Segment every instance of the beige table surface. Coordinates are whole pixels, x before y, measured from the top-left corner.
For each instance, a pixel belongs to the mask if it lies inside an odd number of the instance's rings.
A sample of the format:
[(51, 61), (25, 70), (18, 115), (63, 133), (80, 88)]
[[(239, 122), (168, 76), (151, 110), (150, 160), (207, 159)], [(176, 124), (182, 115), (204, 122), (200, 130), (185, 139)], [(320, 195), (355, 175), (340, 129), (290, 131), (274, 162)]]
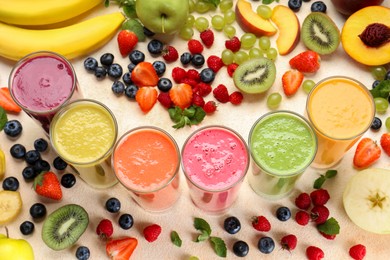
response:
[[(63, 199), (59, 202), (46, 202), (31, 189), (31, 183), (26, 183), (20, 175), (26, 163), (21, 163), (10, 156), (9, 149), (14, 143), (23, 143), (27, 149), (32, 149), (34, 140), (41, 137), (48, 139), (44, 133), (24, 112), (17, 115), (9, 115), (9, 119), (17, 119), (22, 122), (24, 129), (22, 135), (16, 140), (9, 139), (4, 133), (0, 133), (0, 146), (6, 152), (7, 176), (16, 176), (20, 182), (20, 190), (24, 204), (22, 212), (17, 219), (7, 225), (11, 237), (27, 239), (33, 247), (36, 259), (74, 259), (77, 246), (84, 245), (90, 248), (92, 259), (106, 259), (105, 245), (98, 237), (95, 232), (97, 224), (103, 217), (114, 220), (114, 237), (126, 235), (137, 237), (139, 244), (133, 255), (133, 259), (186, 259), (193, 254), (201, 259), (219, 259), (208, 242), (198, 243), (192, 242), (198, 233), (193, 226), (194, 217), (202, 217), (210, 223), (214, 236), (219, 236), (225, 240), (228, 248), (227, 259), (240, 259), (233, 254), (232, 245), (239, 238), (249, 243), (250, 249), (247, 259), (305, 259), (305, 250), (308, 245), (320, 246), (325, 253), (325, 259), (349, 259), (348, 250), (354, 244), (361, 243), (367, 246), (367, 259), (390, 259), (389, 235), (378, 235), (364, 231), (350, 221), (343, 208), (342, 193), (349, 179), (357, 172), (352, 166), (352, 162), (355, 146), (347, 153), (339, 166), (337, 177), (327, 182), (324, 187), (328, 189), (331, 197), (327, 205), (331, 213), (340, 223), (341, 233), (332, 241), (324, 238), (317, 232), (313, 222), (304, 227), (300, 226), (292, 219), (286, 222), (278, 221), (274, 213), (279, 206), (288, 206), (295, 213), (294, 199), (300, 191), (311, 192), (313, 181), (320, 175), (317, 170), (309, 168), (297, 184), (296, 190), (289, 197), (275, 201), (270, 201), (256, 195), (245, 179), (237, 201), (227, 213), (219, 215), (209, 215), (196, 208), (190, 200), (187, 185), (181, 171), (181, 197), (175, 206), (166, 212), (158, 214), (146, 212), (137, 205), (121, 185), (105, 190), (92, 189), (79, 179), (74, 187), (70, 189), (63, 188)], [(112, 81), (108, 78), (102, 81), (97, 80), (83, 68), (83, 61), (85, 57), (72, 61), (75, 68), (84, 97), (98, 100), (106, 104), (114, 113), (119, 123), (119, 135), (137, 126), (151, 125), (159, 127), (169, 132), (181, 147), (186, 139), (198, 126), (176, 130), (171, 127), (172, 123), (166, 110), (158, 103), (149, 113), (143, 114), (134, 101), (129, 101), (125, 96), (117, 97), (111, 92)], [(43, 201), (46, 205), (49, 214), (60, 206), (70, 203), (75, 203), (84, 207), (89, 213), (90, 223), (86, 231), (73, 247), (57, 252), (48, 248), (41, 239), (42, 223), (35, 223), (35, 230), (32, 235), (24, 236), (19, 232), (19, 224), (26, 220), (32, 220), (28, 210), (32, 204)], [(282, 92), (281, 76), (289, 68), (288, 60), (306, 48), (300, 42), (296, 49), (287, 56), (278, 56), (276, 63), (277, 75), (275, 83), (267, 93), (253, 96), (245, 95), (242, 105), (221, 104), (215, 114), (206, 117), (200, 126), (215, 124), (225, 125), (237, 131), (247, 140), (250, 127), (257, 118), (269, 111), (266, 105), (266, 96), (273, 92)], [(354, 78), (371, 87), (373, 79), (368, 68), (353, 61), (344, 51), (341, 44), (337, 51), (327, 57), (322, 57), (321, 69), (315, 74), (306, 77), (318, 81), (331, 75), (342, 75)], [(130, 213), (134, 218), (135, 226), (126, 232), (117, 225), (118, 214), (109, 214), (104, 207), (104, 203), (110, 197), (118, 197), (122, 203), (121, 213)], [(284, 96), (280, 108), (304, 114), (306, 95), (301, 88), (295, 96), (288, 98)], [(90, 55), (96, 58), (106, 52), (111, 52), (116, 56), (115, 61), (126, 67), (129, 59), (120, 57), (115, 38), (108, 44)], [(251, 227), (250, 220), (253, 215), (265, 215), (273, 225), (271, 231), (267, 233), (258, 232)], [(153, 243), (149, 243), (142, 237), (142, 231), (145, 226), (152, 223), (157, 223), (162, 226), (162, 233), (159, 239)], [(276, 242), (276, 249), (269, 255), (262, 254), (257, 248), (257, 240), (264, 235), (271, 236)], [(232, 215), (238, 217), (242, 224), (242, 230), (234, 236), (224, 231), (223, 222), (226, 217)], [(289, 233), (295, 234), (298, 238), (298, 246), (292, 253), (282, 250), (279, 242), (282, 236)], [(7, 86), (8, 76), (14, 63), (0, 58), (0, 86)], [(204, 51), (206, 57), (213, 53), (219, 55), (224, 48), (224, 35), (215, 31), (216, 41), (211, 48)], [(213, 85), (225, 83), (230, 92), (236, 90), (224, 67), (217, 75)], [(345, 19), (335, 11), (330, 1), (326, 1), (328, 8), (327, 12), (341, 29)], [(172, 230), (176, 230), (184, 241), (181, 248), (174, 246), (170, 241), (169, 235)], [(179, 53), (187, 51), (185, 41), (175, 38), (163, 40), (177, 47)], [(384, 154), (373, 166), (390, 169), (390, 158)], [(310, 11), (310, 3), (304, 3), (298, 15), (301, 22)], [(98, 7), (90, 16), (117, 11), (117, 5), (107, 9)], [(365, 136), (378, 140), (386, 130), (383, 126), (379, 132), (368, 131)], [(146, 43), (138, 43), (137, 48), (145, 52), (148, 61), (155, 60), (146, 52)], [(56, 156), (52, 149), (42, 157), (50, 162)], [(180, 65), (179, 61), (168, 66), (165, 76), (169, 76), (173, 66)], [(383, 120), (390, 116), (390, 110), (379, 116)], [(390, 6), (389, 0), (385, 0), (383, 5)], [(287, 0), (280, 0), (281, 4), (287, 4)], [(275, 47), (275, 35), (271, 45)], [(253, 2), (254, 9), (259, 2)], [(197, 31), (194, 37), (200, 39)], [(241, 35), (243, 31), (239, 30), (237, 35)], [(206, 100), (213, 99), (211, 94)], [(209, 12), (205, 17), (211, 17)]]

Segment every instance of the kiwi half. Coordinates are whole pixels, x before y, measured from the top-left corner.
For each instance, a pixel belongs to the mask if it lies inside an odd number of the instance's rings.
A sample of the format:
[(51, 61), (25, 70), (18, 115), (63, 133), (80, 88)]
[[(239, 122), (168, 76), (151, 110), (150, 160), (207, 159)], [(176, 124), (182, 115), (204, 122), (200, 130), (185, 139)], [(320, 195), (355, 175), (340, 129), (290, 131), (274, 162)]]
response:
[(77, 241), (87, 228), (89, 221), (88, 213), (81, 206), (74, 204), (69, 204), (59, 208), (53, 212), (48, 216), (43, 224), (42, 231), (42, 238), (46, 245), (52, 249), (58, 251), (69, 247), (76, 243)]
[(258, 58), (254, 59), (250, 59), (240, 64), (233, 74), (233, 78), (235, 86), (243, 92), (251, 94), (258, 94), (267, 91), (273, 84), (275, 80), (276, 74), (276, 68), (274, 62), (266, 58)]
[(337, 49), (340, 43), (340, 31), (336, 25), (331, 18), (327, 15), (321, 12), (312, 12), (305, 18), (302, 24), (301, 33), (301, 38), (305, 46), (309, 49), (323, 55), (332, 53)]

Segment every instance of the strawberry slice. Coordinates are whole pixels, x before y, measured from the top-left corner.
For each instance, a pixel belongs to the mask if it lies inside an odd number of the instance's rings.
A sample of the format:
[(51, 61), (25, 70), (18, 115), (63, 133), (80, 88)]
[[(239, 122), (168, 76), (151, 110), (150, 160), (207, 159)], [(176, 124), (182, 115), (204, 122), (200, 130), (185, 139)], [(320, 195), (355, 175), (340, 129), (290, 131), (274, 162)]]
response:
[(382, 134), (380, 141), (380, 144), (385, 153), (389, 156), (390, 156), (390, 133), (386, 133)]
[(118, 47), (120, 52), (122, 56), (127, 56), (134, 48), (138, 42), (138, 38), (136, 34), (134, 32), (127, 30), (121, 30), (118, 35), (117, 38)]
[(299, 88), (302, 82), (304, 77), (303, 73), (297, 70), (289, 70), (285, 72), (282, 77), (282, 84), (284, 92), (286, 95), (287, 96), (291, 96), (295, 94)]
[(109, 240), (106, 244), (106, 252), (108, 256), (111, 260), (126, 260), (130, 259), (130, 258), (138, 244), (138, 240), (136, 238), (132, 237), (125, 237), (116, 239)]
[(150, 111), (156, 102), (157, 101), (158, 93), (156, 89), (151, 87), (141, 87), (137, 92), (135, 98), (138, 104), (142, 111), (146, 113)]
[(313, 51), (305, 51), (301, 53), (300, 53), (294, 57), (289, 61), (289, 63), (292, 69), (296, 69), (304, 73), (313, 73), (317, 71), (320, 67), (320, 63), (321, 59), (319, 54)]
[(150, 86), (156, 86), (158, 82), (159, 78), (151, 62), (139, 62), (134, 68), (131, 74), (131, 79), (135, 85), (139, 87)]
[(4, 88), (0, 88), (0, 105), (5, 111), (10, 112), (18, 113), (22, 110), (21, 109), (14, 101), (11, 96), (8, 88), (6, 87), (2, 87)]
[(353, 163), (356, 168), (365, 168), (371, 165), (376, 161), (378, 160), (381, 155), (381, 150), (380, 148), (375, 141), (370, 138), (363, 138), (358, 144), (354, 155), (353, 162)]
[(184, 109), (190, 106), (192, 102), (193, 93), (192, 88), (191, 86), (185, 83), (181, 83), (174, 86), (170, 89), (169, 94), (171, 99), (174, 104), (182, 109)]

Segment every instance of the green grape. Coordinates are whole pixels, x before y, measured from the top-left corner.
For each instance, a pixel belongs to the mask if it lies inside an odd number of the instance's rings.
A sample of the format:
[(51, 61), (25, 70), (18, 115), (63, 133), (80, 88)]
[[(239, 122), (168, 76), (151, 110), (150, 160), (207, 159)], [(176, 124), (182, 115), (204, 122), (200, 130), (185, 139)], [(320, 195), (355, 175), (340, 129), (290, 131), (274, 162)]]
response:
[(225, 25), (225, 23), (224, 18), (220, 15), (214, 15), (211, 20), (211, 24), (213, 28), (219, 31), (223, 29)]
[(272, 14), (272, 10), (269, 6), (265, 5), (259, 5), (256, 10), (257, 14), (264, 19), (270, 19)]
[(257, 58), (264, 57), (264, 55), (263, 51), (258, 48), (251, 48), (249, 51), (249, 57), (252, 59)]
[(234, 62), (235, 54), (230, 50), (228, 49), (226, 49), (222, 51), (221, 57), (222, 61), (225, 64), (223, 65), (228, 65)]
[(245, 49), (249, 49), (253, 47), (255, 43), (257, 38), (256, 37), (253, 33), (244, 33), (241, 37), (240, 39), (241, 43), (241, 47)]
[(270, 94), (267, 99), (267, 106), (271, 109), (276, 109), (280, 104), (282, 100), (282, 95), (276, 92), (271, 94)]
[(384, 80), (385, 76), (387, 72), (386, 68), (382, 66), (376, 66), (371, 68), (371, 73), (375, 80)]
[(244, 51), (240, 50), (235, 53), (234, 54), (234, 62), (240, 65), (241, 64), (247, 60), (249, 59), (249, 55)]
[(194, 32), (192, 28), (192, 27), (187, 26), (183, 26), (180, 30), (179, 32), (179, 36), (183, 39), (185, 40), (189, 40), (193, 38), (192, 37), (194, 33)]
[(263, 50), (267, 50), (269, 49), (271, 45), (269, 37), (265, 36), (263, 36), (259, 38), (259, 47)]
[(209, 27), (209, 22), (206, 18), (202, 17), (198, 17), (198, 19), (197, 17), (194, 24), (196, 29), (200, 32), (201, 32), (208, 29)]
[(195, 0), (189, 0), (189, 12), (191, 13), (195, 11)]
[(390, 132), (390, 117), (387, 117), (386, 121), (385, 119), (385, 125), (388, 131)]
[(315, 82), (312, 80), (304, 80), (302, 84), (302, 89), (303, 87), (304, 92), (308, 94), (315, 85)]
[(201, 1), (198, 0), (195, 4), (194, 8), (196, 12), (200, 13), (201, 14), (208, 12), (210, 10), (210, 6), (207, 2)]
[(274, 48), (269, 48), (266, 52), (266, 57), (271, 60), (274, 61), (276, 60), (278, 53), (276, 49)]
[(195, 21), (195, 17), (192, 15), (188, 15), (186, 22), (185, 21), (185, 26), (189, 26), (191, 27), (193, 26)]
[(384, 98), (380, 97), (376, 97), (375, 99), (374, 97), (374, 101), (376, 109), (377, 112), (382, 113), (386, 112), (387, 108), (388, 110), (389, 102)]
[(221, 12), (225, 12), (233, 7), (233, 1), (231, 0), (222, 0), (219, 5), (219, 7), (221, 11)]
[(224, 34), (229, 38), (230, 38), (230, 39), (234, 37), (236, 33), (236, 31), (235, 27), (230, 25), (226, 25), (223, 29)]
[(228, 10), (222, 15), (224, 15), (224, 19), (226, 24), (233, 24), (231, 23), (235, 22), (236, 18), (236, 15), (234, 11), (232, 10)]

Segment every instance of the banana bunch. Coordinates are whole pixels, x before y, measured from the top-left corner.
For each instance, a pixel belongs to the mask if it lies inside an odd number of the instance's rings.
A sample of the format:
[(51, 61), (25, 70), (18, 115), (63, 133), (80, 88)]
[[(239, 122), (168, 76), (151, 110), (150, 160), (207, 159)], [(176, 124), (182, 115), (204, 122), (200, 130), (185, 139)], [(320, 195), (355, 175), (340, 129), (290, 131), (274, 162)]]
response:
[(3, 152), (0, 147), (0, 180), (2, 180), (5, 174), (6, 166), (5, 156), (4, 152)]

